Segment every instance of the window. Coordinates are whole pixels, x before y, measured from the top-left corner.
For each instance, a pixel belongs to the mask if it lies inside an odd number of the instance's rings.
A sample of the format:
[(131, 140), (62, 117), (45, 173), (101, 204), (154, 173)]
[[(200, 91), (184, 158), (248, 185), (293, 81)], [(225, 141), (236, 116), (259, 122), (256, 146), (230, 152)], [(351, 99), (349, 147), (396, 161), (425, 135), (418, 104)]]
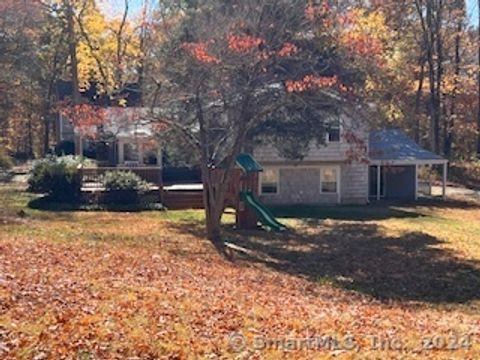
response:
[(279, 174), (277, 169), (267, 168), (265, 168), (260, 177), (261, 179), (261, 194), (277, 194), (278, 192), (278, 184)]
[(124, 161), (139, 161), (139, 155), (138, 148), (137, 144), (133, 143), (125, 143), (124, 146)]
[(338, 189), (337, 178), (338, 180), (338, 172), (337, 168), (331, 167), (324, 167), (326, 168), (321, 168), (321, 192), (324, 193), (337, 193)]
[(330, 142), (340, 142), (340, 121), (339, 119), (329, 123), (327, 130), (327, 141)]

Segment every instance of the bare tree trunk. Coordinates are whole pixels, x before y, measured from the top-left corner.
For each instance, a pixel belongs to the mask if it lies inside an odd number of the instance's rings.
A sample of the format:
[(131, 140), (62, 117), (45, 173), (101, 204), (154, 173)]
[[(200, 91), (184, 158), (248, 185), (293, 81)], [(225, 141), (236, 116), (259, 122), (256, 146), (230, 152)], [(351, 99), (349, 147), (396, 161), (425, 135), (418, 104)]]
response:
[[(479, 22), (478, 29), (478, 65), (479, 69), (478, 70), (478, 100), (477, 119), (477, 157), (480, 158), (480, 24)], [(478, 0), (477, 4), (478, 6), (478, 17), (480, 23), (480, 0)]]
[[(443, 61), (443, 43), (441, 29), (442, 31), (443, 11), (443, 0), (428, 0), (426, 3), (426, 24), (422, 23), (423, 31), (426, 32), (424, 39), (427, 50), (427, 57), (430, 93), (429, 106), (429, 111), (431, 124), (430, 135), (431, 149), (438, 154), (440, 150), (440, 127), (442, 116), (442, 93)], [(423, 9), (417, 5), (420, 15), (423, 19)]]
[(243, 99), (243, 105), (239, 114), (235, 114), (238, 126), (236, 130), (233, 143), (228, 152), (228, 155), (222, 163), (222, 168), (218, 170), (213, 170), (209, 164), (215, 160), (211, 158), (210, 140), (210, 136), (208, 132), (208, 120), (204, 116), (202, 105), (200, 98), (201, 88), (197, 89), (196, 104), (196, 113), (199, 124), (199, 128), (201, 148), (202, 174), (202, 180), (204, 188), (204, 200), (205, 208), (207, 237), (221, 254), (228, 256), (224, 242), (221, 236), (221, 219), (225, 209), (225, 198), (228, 187), (230, 183), (237, 158), (246, 140), (249, 120), (249, 104), (251, 95), (249, 91), (246, 92)]
[(201, 100), (199, 94), (201, 90), (199, 87), (196, 99), (196, 113), (199, 124), (201, 148), (201, 160), (202, 164), (201, 168), (203, 187), (203, 193), (205, 209), (207, 237), (221, 254), (226, 254), (225, 245), (221, 236), (221, 220), (224, 209), (224, 200), (225, 190), (219, 175), (210, 166), (211, 160), (209, 150), (209, 135), (207, 130), (208, 126), (207, 121), (204, 116)]
[(436, 91), (435, 87), (436, 83), (435, 78), (434, 50), (435, 36), (433, 29), (433, 0), (427, 0), (426, 17), (426, 24), (427, 22), (426, 31), (428, 32), (425, 37), (426, 38), (427, 56), (429, 83), (430, 96), (429, 101), (430, 129), (430, 145), (432, 150), (436, 152), (436, 143), (435, 130), (437, 121), (436, 106)]
[(225, 253), (225, 246), (221, 236), (221, 219), (224, 211), (225, 195), (226, 187), (220, 181), (221, 174), (216, 172), (204, 164), (202, 167), (202, 175), (204, 190), (204, 198), (206, 221), (207, 238), (211, 241), (220, 253)]
[(55, 75), (52, 74), (51, 78), (49, 82), (47, 94), (44, 100), (43, 118), (44, 120), (44, 139), (43, 150), (45, 156), (50, 148), (50, 133), (51, 117), (51, 113), (52, 97), (54, 89)]
[(445, 120), (446, 124), (445, 129), (444, 150), (444, 154), (448, 157), (452, 156), (452, 151), (453, 143), (455, 139), (455, 130), (456, 110), (456, 106), (458, 87), (458, 82), (460, 74), (461, 56), (460, 58), (461, 39), (461, 35), (463, 28), (464, 17), (465, 9), (465, 4), (463, 0), (459, 0), (458, 8), (462, 12), (458, 19), (457, 26), (457, 33), (455, 37), (455, 67), (454, 72), (455, 76), (453, 93), (451, 99), (450, 113), (448, 119)]
[(50, 147), (50, 117), (49, 110), (47, 113), (46, 111), (43, 113), (47, 115), (45, 116), (44, 117), (44, 136), (43, 153), (44, 155), (48, 154)]
[(420, 71), (418, 82), (418, 85), (415, 98), (415, 111), (414, 109), (415, 117), (415, 142), (420, 143), (421, 136), (420, 133), (421, 129), (420, 128), (420, 113), (419, 113), (422, 95), (425, 75), (425, 60), (423, 55), (419, 59)]
[(442, 32), (443, 10), (443, 0), (438, 0), (436, 12), (435, 30), (436, 50), (436, 80), (435, 113), (434, 135), (435, 141), (435, 152), (440, 154), (440, 125), (442, 122), (442, 90), (443, 68), (443, 43)]
[(65, 0), (67, 23), (67, 27), (68, 43), (70, 62), (70, 66), (72, 85), (72, 100), (74, 105), (80, 104), (79, 80), (78, 71), (77, 46), (77, 42), (75, 30), (74, 15), (74, 11), (73, 4), (71, 0)]
[[(27, 145), (27, 150), (29, 160), (34, 158), (33, 130), (33, 126), (32, 119), (35, 113), (33, 101), (31, 99), (33, 99), (33, 91), (31, 90), (30, 91), (30, 101), (28, 102), (29, 108), (27, 127), (27, 140), (28, 138)], [(31, 83), (29, 89), (33, 89), (33, 85)]]
[(115, 87), (119, 90), (122, 86), (122, 65), (126, 46), (127, 48), (127, 43), (123, 44), (124, 43), (123, 38), (123, 32), (126, 25), (128, 15), (129, 11), (129, 0), (124, 0), (124, 10), (121, 23), (118, 30), (116, 34), (117, 47), (116, 58), (115, 81)]

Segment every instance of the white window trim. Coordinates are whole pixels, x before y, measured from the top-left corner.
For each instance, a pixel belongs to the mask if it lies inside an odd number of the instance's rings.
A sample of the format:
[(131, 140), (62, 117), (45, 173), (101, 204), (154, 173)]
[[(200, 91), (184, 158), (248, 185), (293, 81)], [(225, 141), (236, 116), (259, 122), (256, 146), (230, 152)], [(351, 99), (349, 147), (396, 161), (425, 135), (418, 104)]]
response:
[(343, 127), (342, 122), (339, 118), (339, 141), (330, 141), (329, 138), (329, 133), (330, 132), (326, 131), (325, 136), (325, 143), (328, 144), (338, 144), (342, 143), (342, 141)]
[(272, 193), (273, 192), (264, 193), (263, 190), (263, 181), (262, 177), (263, 173), (260, 173), (259, 180), (258, 185), (259, 183), (259, 194), (261, 195), (268, 196), (272, 196), (280, 194), (280, 168), (278, 167), (273, 167), (267, 166), (268, 169), (274, 171), (276, 174), (277, 179), (277, 183), (276, 192)]
[[(329, 165), (327, 166), (320, 166), (320, 175), (319, 173), (320, 179), (320, 194), (324, 194), (328, 195), (329, 194), (338, 196), (338, 202), (342, 201), (341, 200), (340, 195), (341, 197), (341, 166), (337, 165)], [(322, 170), (326, 169), (335, 169), (336, 173), (336, 181), (337, 185), (336, 188), (336, 192), (324, 192), (322, 188), (323, 188), (322, 171)]]

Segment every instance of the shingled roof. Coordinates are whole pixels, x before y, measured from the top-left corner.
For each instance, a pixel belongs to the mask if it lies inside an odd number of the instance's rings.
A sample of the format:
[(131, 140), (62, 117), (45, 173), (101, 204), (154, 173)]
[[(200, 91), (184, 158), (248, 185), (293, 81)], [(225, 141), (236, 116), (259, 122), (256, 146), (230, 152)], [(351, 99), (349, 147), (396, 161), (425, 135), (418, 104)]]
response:
[(440, 156), (423, 148), (405, 134), (402, 130), (396, 129), (388, 129), (384, 130), (371, 132), (369, 138), (369, 156), (372, 163), (412, 164), (439, 164), (447, 162), (447, 160)]

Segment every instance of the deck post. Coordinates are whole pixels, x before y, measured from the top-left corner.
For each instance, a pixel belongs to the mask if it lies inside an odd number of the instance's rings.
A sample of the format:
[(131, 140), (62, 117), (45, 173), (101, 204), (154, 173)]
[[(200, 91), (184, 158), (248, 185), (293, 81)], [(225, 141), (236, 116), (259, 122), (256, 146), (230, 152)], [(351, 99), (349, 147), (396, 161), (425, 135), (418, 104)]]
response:
[(381, 164), (377, 165), (377, 200), (378, 202), (381, 198)]
[(447, 199), (446, 194), (447, 176), (448, 170), (448, 163), (445, 162), (443, 165), (443, 175), (442, 190), (442, 194), (443, 200), (445, 200)]

